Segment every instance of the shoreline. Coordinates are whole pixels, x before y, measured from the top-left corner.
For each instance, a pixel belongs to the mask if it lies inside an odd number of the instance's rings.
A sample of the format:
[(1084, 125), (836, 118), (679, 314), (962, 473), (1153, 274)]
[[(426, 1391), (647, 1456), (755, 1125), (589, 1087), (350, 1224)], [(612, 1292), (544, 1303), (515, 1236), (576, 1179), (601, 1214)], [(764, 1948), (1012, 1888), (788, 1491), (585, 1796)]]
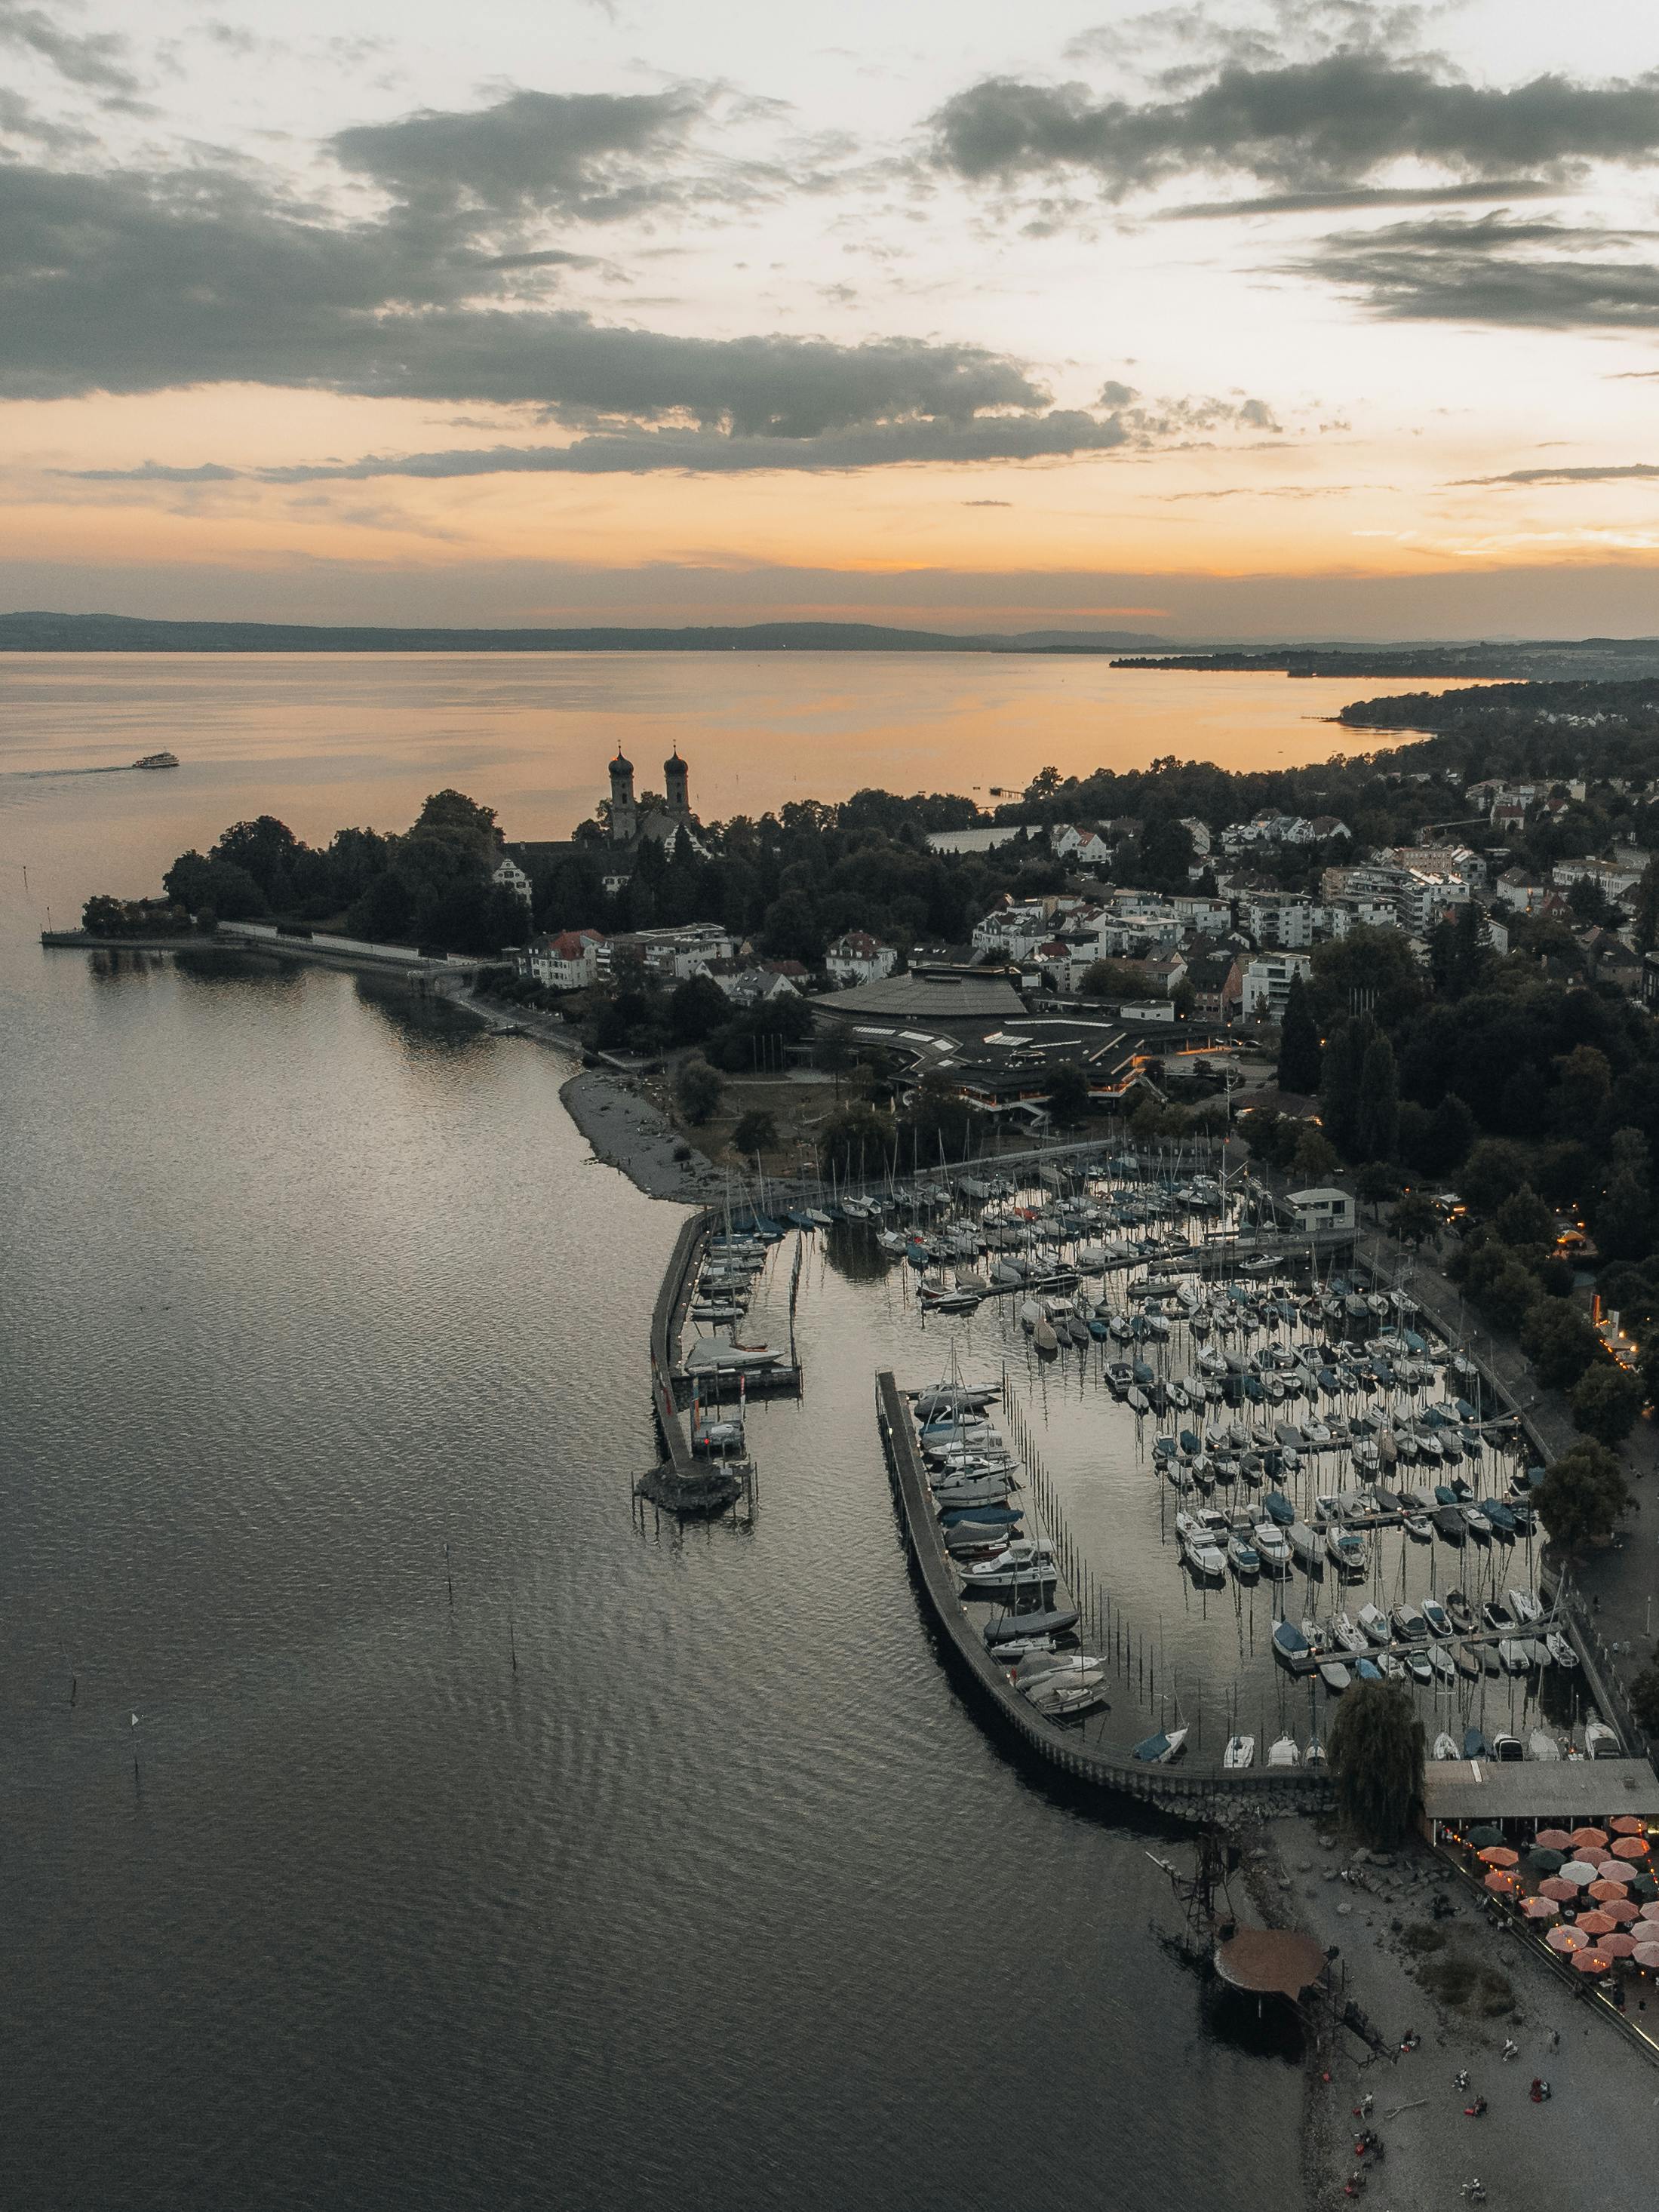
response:
[(623, 1078), (600, 1069), (583, 1069), (580, 1045), (547, 1018), (526, 1009), (500, 1010), (478, 999), (470, 986), (439, 994), (442, 1001), (486, 1024), (495, 1035), (520, 1035), (572, 1064), (560, 1088), (560, 1099), (599, 1163), (619, 1170), (645, 1197), (692, 1206), (706, 1204), (723, 1194), (725, 1184), (714, 1167), (656, 1105)]

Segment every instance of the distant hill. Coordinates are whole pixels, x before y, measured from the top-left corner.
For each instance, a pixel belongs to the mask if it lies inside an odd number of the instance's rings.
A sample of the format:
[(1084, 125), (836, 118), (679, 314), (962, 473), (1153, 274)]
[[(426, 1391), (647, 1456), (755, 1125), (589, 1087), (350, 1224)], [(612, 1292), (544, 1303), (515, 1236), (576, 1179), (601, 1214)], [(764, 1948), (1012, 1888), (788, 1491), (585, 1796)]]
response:
[(967, 653), (1075, 650), (1092, 652), (1167, 651), (1171, 641), (1157, 634), (1109, 631), (1000, 636), (934, 633), (855, 623), (780, 623), (734, 627), (463, 629), (149, 620), (116, 616), (28, 611), (0, 616), (0, 651), (81, 653), (217, 653), (422, 652), (435, 653), (824, 651)]

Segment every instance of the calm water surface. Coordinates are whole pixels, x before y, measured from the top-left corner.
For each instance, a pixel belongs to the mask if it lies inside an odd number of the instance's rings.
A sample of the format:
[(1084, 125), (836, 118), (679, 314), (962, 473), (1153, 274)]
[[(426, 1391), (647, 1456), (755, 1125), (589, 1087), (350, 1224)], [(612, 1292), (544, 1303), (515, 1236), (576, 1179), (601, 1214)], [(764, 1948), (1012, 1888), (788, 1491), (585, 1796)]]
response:
[[(100, 887), (131, 896), (155, 890), (155, 869), (240, 817), (272, 811), (313, 842), (346, 823), (405, 828), (430, 790), (452, 781), (495, 808), (513, 836), (565, 836), (605, 793), (605, 763), (620, 744), (638, 767), (641, 790), (661, 786), (659, 765), (675, 743), (690, 763), (693, 805), (708, 819), (763, 813), (793, 799), (842, 799), (860, 787), (972, 792), (988, 807), (992, 785), (1020, 788), (1047, 763), (1079, 775), (1103, 765), (1127, 769), (1165, 755), (1215, 760), (1233, 769), (1271, 769), (1387, 744), (1386, 735), (1333, 728), (1329, 720), (1348, 700), (1443, 685), (1114, 670), (1105, 660), (892, 654), (635, 654), (629, 655), (107, 656), (0, 655), (0, 822), (7, 825), (3, 861), (30, 860), (32, 887), (59, 912)], [(86, 775), (70, 799), (60, 789), (63, 771), (103, 769), (166, 747), (181, 756), (180, 769), (158, 775)], [(125, 863), (109, 880), (82, 886), (87, 829), (95, 823)]]
[[(905, 1572), (873, 1431), (872, 1370), (920, 1352), (905, 1305), (817, 1256), (801, 1306), (806, 1396), (753, 1416), (763, 1491), (755, 1526), (689, 1534), (632, 1517), (629, 1485), (652, 1453), (642, 1370), (647, 1310), (678, 1219), (595, 1164), (558, 1103), (559, 1065), (526, 1041), (494, 1041), (355, 978), (217, 958), (44, 957), (33, 941), (43, 850), (73, 902), (125, 866), (144, 878), (196, 799), (170, 778), (16, 779), (0, 796), (0, 1214), (6, 1257), (0, 1304), (0, 1951), (7, 2029), (0, 2092), (8, 2203), (20, 2207), (411, 2206), (999, 2208), (1036, 2196), (1085, 2205), (1281, 2208), (1293, 2198), (1299, 2075), (1207, 2035), (1194, 1988), (1156, 1940), (1171, 1916), (1141, 1836), (1048, 1796), (988, 1743), (939, 1670)], [(273, 793), (255, 759), (204, 801), (206, 827), (270, 799), (318, 830), (342, 811), (293, 759)], [(445, 754), (428, 732), (408, 791), (453, 780), (495, 797), (467, 742)]]

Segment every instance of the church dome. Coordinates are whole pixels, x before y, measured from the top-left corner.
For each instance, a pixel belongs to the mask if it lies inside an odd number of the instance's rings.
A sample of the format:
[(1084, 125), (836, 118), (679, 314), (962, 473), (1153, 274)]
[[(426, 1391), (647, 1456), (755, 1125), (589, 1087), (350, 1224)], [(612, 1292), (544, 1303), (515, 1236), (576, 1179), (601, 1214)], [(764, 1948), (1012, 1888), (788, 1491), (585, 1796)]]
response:
[(665, 774), (672, 775), (677, 772), (684, 773), (687, 766), (679, 755), (677, 744), (671, 756), (663, 764)]
[(632, 764), (623, 755), (619, 746), (617, 753), (609, 764), (611, 772), (632, 773)]

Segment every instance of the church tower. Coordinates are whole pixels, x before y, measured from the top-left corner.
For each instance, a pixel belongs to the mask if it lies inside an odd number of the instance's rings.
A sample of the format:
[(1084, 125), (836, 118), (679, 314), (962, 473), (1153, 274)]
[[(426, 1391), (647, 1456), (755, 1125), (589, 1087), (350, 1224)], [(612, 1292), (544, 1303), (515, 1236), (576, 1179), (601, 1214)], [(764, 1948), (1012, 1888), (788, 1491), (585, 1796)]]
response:
[(667, 814), (671, 821), (678, 824), (689, 823), (688, 765), (678, 754), (677, 744), (672, 755), (664, 763)]
[(633, 766), (623, 756), (619, 747), (617, 754), (609, 764), (611, 784), (611, 833), (617, 844), (629, 844), (634, 841), (638, 829)]

